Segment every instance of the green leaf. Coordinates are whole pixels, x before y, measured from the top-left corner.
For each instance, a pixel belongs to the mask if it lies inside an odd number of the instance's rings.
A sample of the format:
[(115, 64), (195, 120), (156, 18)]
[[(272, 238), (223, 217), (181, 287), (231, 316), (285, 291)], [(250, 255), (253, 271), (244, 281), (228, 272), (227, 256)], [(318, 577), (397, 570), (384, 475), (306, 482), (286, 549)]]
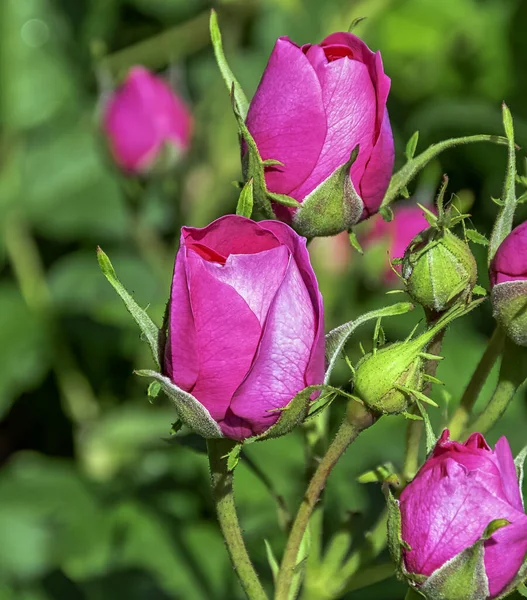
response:
[(517, 589), (517, 591), (522, 597), (527, 598), (527, 588), (524, 583), (520, 583)]
[(363, 255), (364, 253), (362, 247), (359, 242), (356, 233), (352, 229), (349, 233), (349, 240), (351, 245), (359, 254)]
[(267, 539), (264, 539), (264, 541), (266, 552), (267, 560), (272, 572), (273, 580), (276, 583), (277, 576), (279, 571), (279, 564)]
[(195, 398), (175, 385), (166, 377), (157, 372), (150, 370), (137, 370), (134, 374), (144, 377), (152, 378), (160, 383), (162, 390), (173, 403), (179, 418), (186, 426), (196, 433), (207, 439), (212, 438), (220, 438), (224, 437), (218, 425), (211, 416), (207, 409)]
[(305, 531), (305, 532), (300, 545), (297, 557), (297, 561), (294, 570), (294, 574), (288, 596), (289, 600), (295, 600), (298, 596), (299, 591), (304, 579), (307, 565), (307, 558), (308, 558), (311, 546), (311, 530), (309, 526)]
[(427, 455), (432, 451), (436, 444), (438, 439), (434, 432), (431, 424), (430, 419), (426, 410), (422, 405), (420, 401), (416, 397), (415, 401), (421, 415), (423, 419), (425, 426), (426, 451)]
[(388, 189), (383, 199), (382, 206), (386, 206), (392, 203), (402, 192), (408, 184), (417, 174), (421, 170), (432, 160), (442, 152), (446, 150), (466, 143), (485, 142), (489, 142), (504, 145), (508, 143), (506, 138), (499, 136), (481, 134), (483, 135), (478, 135), (449, 139), (432, 145), (426, 150), (417, 156), (408, 161), (399, 171), (392, 176)]
[(222, 38), (218, 22), (216, 11), (212, 9), (210, 17), (210, 31), (211, 39), (216, 60), (222, 76), (229, 92), (233, 91), (234, 96), (238, 109), (243, 120), (245, 120), (248, 110), (249, 104), (247, 98), (229, 66), (225, 57), (222, 42)]
[(148, 387), (147, 393), (150, 398), (155, 399), (158, 395), (161, 390), (161, 384), (157, 381), (152, 381)]
[(503, 116), (503, 123), (507, 138), (508, 154), (507, 168), (501, 198), (503, 204), (500, 208), (491, 234), (488, 253), (488, 264), (490, 264), (498, 248), (512, 229), (517, 203), (515, 184), (516, 182), (516, 150), (514, 138), (514, 131), (512, 117), (509, 109), (504, 102), (502, 106)]
[(293, 227), (302, 235), (310, 239), (314, 237), (332, 236), (344, 231), (350, 230), (358, 221), (362, 214), (364, 205), (354, 186), (350, 177), (350, 169), (358, 154), (358, 145), (352, 152), (348, 161), (339, 167), (304, 199), (293, 217)]
[(394, 215), (393, 211), (390, 206), (384, 206), (379, 209), (379, 213), (385, 222), (389, 222), (393, 221), (394, 217)]
[(227, 467), (230, 472), (234, 471), (239, 462), (243, 445), (244, 444), (238, 443), (233, 446), (233, 447), (225, 458), (227, 459)]
[(302, 205), (295, 199), (287, 195), (283, 194), (279, 194), (267, 191), (267, 196), (273, 201), (284, 206), (291, 208), (297, 208)]
[(360, 316), (355, 320), (344, 324), (330, 331), (326, 336), (326, 358), (328, 365), (325, 377), (325, 383), (328, 382), (338, 357), (350, 337), (359, 326), (371, 320), (381, 317), (395, 316), (404, 314), (414, 308), (413, 304), (406, 302), (402, 302), (370, 312)]
[(245, 184), (242, 189), (239, 197), (236, 210), (236, 214), (244, 217), (251, 218), (253, 207), (254, 198), (253, 197), (253, 180), (251, 177)]
[(140, 328), (147, 341), (150, 346), (154, 360), (159, 369), (162, 362), (162, 337), (161, 332), (151, 319), (144, 309), (141, 308), (127, 291), (119, 280), (109, 258), (99, 246), (97, 249), (97, 258), (102, 272), (124, 302), (126, 307)]
[(482, 296), (486, 296), (487, 294), (487, 290), (483, 287), (480, 285), (475, 285), (472, 290), (472, 293), (476, 295)]
[(484, 246), (488, 246), (489, 242), (487, 238), (481, 233), (474, 229), (465, 229), (465, 237), (469, 239), (469, 240), (473, 242)]
[(363, 21), (368, 17), (362, 16), (354, 19), (351, 23), (348, 29), (348, 33), (352, 33), (355, 28)]
[(410, 138), (406, 146), (405, 153), (407, 160), (410, 160), (414, 157), (418, 142), (419, 136), (419, 131), (416, 131)]
[(490, 522), (487, 526), (482, 536), (482, 540), (487, 540), (491, 538), (494, 533), (500, 529), (511, 524), (509, 520), (503, 518), (501, 519), (496, 519)]

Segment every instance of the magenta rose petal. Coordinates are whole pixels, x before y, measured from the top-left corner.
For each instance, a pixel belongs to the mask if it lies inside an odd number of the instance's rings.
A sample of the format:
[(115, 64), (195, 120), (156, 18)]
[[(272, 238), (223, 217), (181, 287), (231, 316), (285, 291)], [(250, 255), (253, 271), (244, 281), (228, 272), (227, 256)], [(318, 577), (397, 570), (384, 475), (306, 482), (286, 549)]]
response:
[(523, 504), (518, 483), (518, 477), (512, 453), (508, 441), (503, 435), (496, 443), (494, 452), (501, 474), (504, 491), (510, 503), (514, 506), (521, 512), (523, 512)]
[(253, 254), (230, 255), (223, 268), (219, 269), (214, 264), (202, 264), (204, 268), (216, 279), (232, 287), (241, 296), (258, 319), (259, 323), (263, 327), (272, 301), (283, 280), (289, 262), (290, 252), (286, 246), (279, 247)]
[(254, 363), (248, 375), (233, 397), (230, 407), (234, 414), (251, 422), (255, 433), (260, 433), (264, 431), (279, 418), (280, 413), (269, 411), (286, 406), (295, 395), (306, 386), (305, 379), (306, 353), (309, 357), (315, 334), (316, 323), (309, 296), (295, 261), (291, 259), (285, 277), (269, 311), (262, 337)]
[(190, 390), (196, 382), (198, 371), (198, 358), (194, 319), (190, 303), (186, 270), (186, 258), (182, 253), (176, 260), (171, 294), (172, 300), (170, 307), (169, 323), (171, 344), (167, 346), (165, 354), (165, 372), (171, 380), (177, 381), (177, 385), (186, 391)]
[(359, 186), (360, 194), (365, 206), (362, 219), (366, 218), (377, 212), (380, 207), (390, 181), (392, 175), (395, 158), (394, 144), (392, 131), (387, 111), (385, 110), (384, 116), (381, 127), (380, 133), (369, 160), (367, 164)]
[(270, 231), (263, 228), (257, 223), (247, 218), (235, 215), (228, 215), (218, 219), (204, 228), (182, 227), (183, 235), (186, 245), (197, 243), (210, 248), (216, 253), (226, 258), (231, 254), (252, 254), (278, 247), (280, 243), (276, 237)]
[(373, 147), (376, 115), (376, 95), (367, 68), (363, 63), (346, 58), (327, 63), (319, 72), (323, 95), (323, 100), (327, 118), (327, 132), (323, 147), (314, 169), (307, 179), (297, 188), (291, 191), (290, 195), (301, 200), (333, 173), (336, 169), (348, 160), (351, 152), (350, 140), (354, 141), (352, 146), (360, 145), (359, 155), (351, 168), (351, 177), (357, 187)]
[(314, 342), (306, 374), (306, 385), (315, 385), (323, 381), (325, 369), (325, 346), (323, 301), (314, 272), (311, 266), (305, 239), (296, 235), (290, 227), (278, 221), (262, 221), (260, 225), (273, 232), (281, 242), (287, 245), (293, 254), (308, 290), (316, 315), (317, 323)]
[(527, 552), (527, 516), (521, 512), (513, 519), (511, 524), (501, 528), (485, 543), (485, 554), (484, 558), (485, 568), (489, 581), (489, 589), (492, 599), (500, 594), (515, 576), (522, 564)]
[[(189, 249), (187, 260), (190, 297), (194, 318), (199, 358), (199, 374), (195, 387), (190, 391), (209, 411), (215, 420), (221, 420), (224, 416), (232, 396), (249, 369), (260, 338), (261, 328), (257, 318), (240, 295), (230, 286), (213, 277), (207, 269), (206, 262), (197, 254)], [(174, 382), (177, 384), (177, 374)]]
[(326, 135), (326, 115), (324, 109), (320, 84), (312, 67), (301, 49), (286, 38), (278, 38), (259, 86), (250, 106), (246, 120), (247, 126), (255, 141), (262, 158), (280, 160), (286, 168), (274, 167), (266, 172), (266, 181), (269, 189), (277, 193), (288, 194), (307, 178), (315, 166)]
[(515, 509), (489, 492), (482, 484), (472, 480), (465, 467), (448, 457), (444, 462), (435, 466), (424, 474), (419, 486), (401, 496), (401, 513), (403, 521), (402, 537), (413, 550), (404, 552), (406, 565), (409, 572), (419, 573), (429, 575), (451, 558), (480, 539), (487, 525), (495, 519), (513, 519), (518, 514)]

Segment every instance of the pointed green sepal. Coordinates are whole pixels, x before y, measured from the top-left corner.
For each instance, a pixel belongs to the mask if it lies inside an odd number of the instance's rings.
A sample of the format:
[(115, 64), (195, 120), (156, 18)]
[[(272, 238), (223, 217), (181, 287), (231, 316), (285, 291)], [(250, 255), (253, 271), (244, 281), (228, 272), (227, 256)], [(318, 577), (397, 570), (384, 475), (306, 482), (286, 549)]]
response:
[(254, 200), (253, 193), (253, 180), (254, 179), (250, 178), (243, 187), (240, 193), (238, 201), (236, 210), (236, 214), (244, 217), (251, 218), (253, 207)]
[(336, 235), (341, 232), (350, 230), (359, 220), (362, 214), (364, 207), (362, 200), (356, 191), (350, 177), (350, 169), (358, 154), (358, 145), (352, 152), (349, 160), (338, 168), (324, 181), (304, 199), (293, 217), (293, 225), (297, 232), (309, 239), (316, 237)]
[(242, 118), (245, 119), (248, 111), (249, 104), (245, 95), (228, 64), (224, 53), (221, 33), (219, 27), (216, 11), (212, 9), (209, 23), (211, 40), (216, 60), (222, 76), (229, 91), (233, 90), (234, 96)]
[(416, 131), (410, 138), (406, 146), (405, 153), (407, 160), (412, 160), (414, 157), (418, 142), (419, 136), (419, 131)]
[(323, 386), (319, 385), (313, 385), (305, 388), (297, 394), (284, 408), (280, 409), (280, 417), (276, 423), (263, 433), (248, 439), (247, 442), (260, 441), (273, 438), (280, 437), (288, 433), (299, 424), (304, 421), (308, 414), (312, 396), (315, 392), (323, 390)]
[(127, 309), (138, 325), (142, 333), (146, 339), (151, 349), (152, 354), (157, 367), (160, 368), (162, 361), (164, 342), (164, 334), (155, 324), (145, 310), (141, 308), (127, 291), (118, 278), (111, 262), (109, 258), (100, 247), (97, 247), (97, 259), (100, 267), (104, 275), (123, 301)]
[(157, 372), (150, 370), (139, 370), (134, 373), (140, 376), (153, 379), (159, 383), (162, 390), (173, 403), (179, 418), (187, 427), (204, 438), (220, 438), (224, 437), (218, 425), (212, 418), (207, 409), (195, 398), (190, 394), (181, 389), (175, 385), (166, 377)]
[(508, 155), (507, 168), (501, 198), (501, 205), (491, 234), (488, 252), (488, 264), (490, 264), (498, 248), (506, 237), (511, 232), (515, 213), (517, 205), (516, 188), (516, 149), (514, 137), (514, 130), (512, 116), (506, 104), (504, 102), (502, 106), (503, 116), (503, 125), (507, 137)]

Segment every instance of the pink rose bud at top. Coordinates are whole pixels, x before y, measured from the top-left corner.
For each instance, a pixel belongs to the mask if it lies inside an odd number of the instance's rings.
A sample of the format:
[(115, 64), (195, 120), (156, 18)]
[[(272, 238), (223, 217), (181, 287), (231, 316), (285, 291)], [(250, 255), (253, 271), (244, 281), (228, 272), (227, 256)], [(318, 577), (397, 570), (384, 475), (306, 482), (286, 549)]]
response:
[[(324, 181), (349, 160), (352, 151), (358, 144), (361, 149), (349, 172), (353, 185), (363, 204), (358, 211), (358, 217), (365, 218), (378, 211), (391, 177), (394, 161), (394, 145), (386, 104), (391, 80), (384, 73), (380, 52), (373, 53), (362, 40), (350, 33), (334, 33), (318, 44), (309, 44), (299, 47), (286, 37), (278, 38), (248, 112), (246, 124), (256, 143), (262, 159), (275, 159), (284, 164), (271, 166), (266, 169), (266, 181), (269, 192), (290, 195), (301, 203)], [(291, 220), (291, 210), (280, 206), (275, 208), (280, 219)]]
[(123, 85), (115, 91), (106, 104), (103, 113), (103, 129), (108, 139), (111, 152), (116, 162), (123, 170), (133, 173), (145, 173), (162, 162), (165, 168), (172, 166), (179, 156), (188, 149), (192, 123), (191, 115), (184, 103), (163, 79), (153, 74), (141, 66), (136, 66), (131, 69)]
[[(415, 236), (430, 226), (424, 215), (423, 211), (417, 206), (411, 205), (409, 206), (398, 206), (393, 210), (394, 218), (389, 222), (385, 221), (380, 214), (374, 217), (372, 227), (365, 236), (364, 245), (369, 246), (378, 242), (387, 242), (389, 255), (390, 260), (398, 259), (402, 259), (406, 249)], [(387, 263), (384, 273), (384, 279), (386, 283), (391, 283), (396, 279), (396, 275)], [(402, 267), (395, 264), (395, 269), (400, 272)], [(435, 209), (431, 209), (435, 214)]]
[(449, 432), (445, 429), (432, 453), (414, 479), (403, 491), (400, 497), (401, 529), (402, 539), (411, 549), (403, 549), (403, 559), (406, 572), (429, 576), (461, 552), (481, 540), (488, 525), (494, 520), (505, 520), (509, 522), (495, 531), (484, 543), (484, 569), (488, 582), (489, 598), (495, 598), (513, 582), (527, 552), (527, 518), (525, 514), (515, 466), (509, 445), (505, 437), (499, 439), (493, 451), (480, 433), (473, 433), (464, 444), (449, 440)]
[(514, 229), (505, 239), (499, 247), (491, 263), (489, 273), (492, 292), (491, 297), (494, 316), (506, 331), (508, 336), (518, 345), (527, 346), (527, 221)]
[(264, 432), (280, 418), (280, 409), (286, 407), (296, 394), (308, 386), (322, 383), (324, 378), (324, 334), (322, 298), (310, 262), (305, 239), (299, 236), (288, 226), (278, 221), (255, 222), (244, 217), (231, 215), (220, 218), (203, 229), (184, 227), (176, 260), (169, 309), (168, 337), (165, 354), (165, 373), (176, 385), (192, 394), (208, 411), (226, 437), (240, 440)]

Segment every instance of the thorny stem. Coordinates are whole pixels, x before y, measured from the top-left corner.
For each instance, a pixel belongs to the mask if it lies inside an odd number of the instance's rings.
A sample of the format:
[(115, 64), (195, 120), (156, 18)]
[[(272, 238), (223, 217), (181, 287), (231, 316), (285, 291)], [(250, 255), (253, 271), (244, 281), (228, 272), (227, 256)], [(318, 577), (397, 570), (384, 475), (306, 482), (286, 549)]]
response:
[(497, 385), (493, 394), (487, 405), (483, 411), (464, 433), (462, 437), (465, 438), (474, 432), (480, 432), (484, 434), (491, 430), (507, 409), (517, 390), (527, 377), (527, 349), (516, 345), (512, 341), (507, 338), (505, 341), (503, 356)]
[(371, 412), (357, 402), (353, 401), (349, 404), (347, 414), (336, 435), (320, 463), (309, 484), (291, 530), (277, 578), (275, 600), (288, 600), (300, 547), (310, 520), (311, 516), (332, 469), (348, 447), (358, 436), (361, 432), (373, 424), (376, 418)]
[(466, 388), (459, 405), (453, 415), (448, 426), (450, 433), (451, 439), (458, 439), (468, 424), (472, 410), (494, 364), (502, 353), (505, 337), (503, 330), (498, 325), (489, 341), (486, 349), (472, 376), (470, 381)]
[(211, 477), (212, 494), (221, 531), (234, 568), (248, 599), (253, 600), (267, 600), (267, 596), (260, 582), (246, 549), (236, 511), (233, 489), (233, 471), (229, 470), (226, 456), (232, 449), (236, 443), (232, 440), (223, 438), (207, 440), (207, 446)]

